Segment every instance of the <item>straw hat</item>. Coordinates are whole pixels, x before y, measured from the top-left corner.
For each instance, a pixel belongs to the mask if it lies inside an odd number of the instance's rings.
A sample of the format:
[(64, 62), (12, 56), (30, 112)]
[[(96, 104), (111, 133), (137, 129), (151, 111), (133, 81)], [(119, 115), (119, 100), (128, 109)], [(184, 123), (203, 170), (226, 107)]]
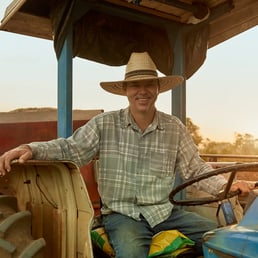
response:
[(147, 52), (137, 53), (133, 52), (130, 57), (130, 58), (126, 67), (125, 79), (121, 81), (104, 82), (100, 82), (101, 87), (105, 90), (111, 93), (119, 95), (126, 95), (122, 85), (126, 82), (135, 81), (149, 80), (151, 79), (159, 81), (160, 88), (160, 92), (164, 92), (174, 88), (183, 82), (184, 78), (181, 76), (173, 75), (162, 77), (158, 77), (157, 70), (156, 66)]

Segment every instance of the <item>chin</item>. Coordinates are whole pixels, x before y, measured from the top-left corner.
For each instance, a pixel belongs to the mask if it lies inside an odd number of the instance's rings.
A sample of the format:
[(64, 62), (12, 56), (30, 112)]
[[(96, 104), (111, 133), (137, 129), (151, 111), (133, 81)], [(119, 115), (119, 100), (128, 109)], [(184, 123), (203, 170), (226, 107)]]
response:
[(138, 110), (137, 108), (138, 112), (145, 113), (149, 112), (151, 110), (147, 108), (138, 108)]

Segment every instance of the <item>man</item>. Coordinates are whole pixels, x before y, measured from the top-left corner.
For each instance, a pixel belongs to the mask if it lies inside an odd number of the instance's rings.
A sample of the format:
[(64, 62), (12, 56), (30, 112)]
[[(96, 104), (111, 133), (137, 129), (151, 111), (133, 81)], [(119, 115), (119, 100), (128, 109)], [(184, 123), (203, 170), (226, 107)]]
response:
[[(114, 249), (117, 258), (130, 257), (142, 258), (148, 256), (152, 236), (161, 231), (171, 229), (177, 229), (196, 242), (195, 247), (198, 253), (202, 254), (201, 240), (203, 233), (216, 227), (215, 223), (194, 213), (190, 213), (172, 206), (168, 197), (174, 185), (175, 177), (175, 171), (179, 172), (182, 178), (187, 179), (209, 171), (212, 168), (199, 157), (197, 148), (185, 127), (178, 118), (156, 110), (155, 103), (159, 93), (169, 90), (180, 84), (184, 79), (180, 76), (174, 76), (158, 77), (155, 65), (147, 52), (142, 53), (132, 53), (126, 68), (125, 80), (116, 82), (101, 82), (102, 88), (109, 92), (120, 95), (127, 96), (129, 103), (128, 108), (101, 114), (95, 117), (79, 129), (68, 139), (57, 139), (46, 142), (39, 142), (23, 145), (7, 152), (0, 157), (0, 172), (2, 176), (11, 170), (10, 162), (14, 159), (18, 159), (22, 163), (29, 159), (64, 160), (71, 160), (79, 166), (83, 166), (98, 154), (99, 160), (98, 186), (103, 205), (102, 210), (103, 222), (111, 244)], [(218, 176), (216, 180), (210, 179), (200, 182), (200, 188), (214, 195), (222, 189), (226, 182), (222, 176)], [(251, 191), (246, 183), (236, 183), (232, 186), (232, 190), (240, 189), (244, 193)]]

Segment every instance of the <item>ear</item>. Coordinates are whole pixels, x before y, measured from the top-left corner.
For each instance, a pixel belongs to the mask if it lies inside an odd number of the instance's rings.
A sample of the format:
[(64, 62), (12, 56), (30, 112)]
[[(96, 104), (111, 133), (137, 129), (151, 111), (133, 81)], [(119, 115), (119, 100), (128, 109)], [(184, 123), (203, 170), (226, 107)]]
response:
[(158, 95), (160, 92), (160, 84), (158, 79), (157, 82), (157, 86), (158, 84), (157, 90)]

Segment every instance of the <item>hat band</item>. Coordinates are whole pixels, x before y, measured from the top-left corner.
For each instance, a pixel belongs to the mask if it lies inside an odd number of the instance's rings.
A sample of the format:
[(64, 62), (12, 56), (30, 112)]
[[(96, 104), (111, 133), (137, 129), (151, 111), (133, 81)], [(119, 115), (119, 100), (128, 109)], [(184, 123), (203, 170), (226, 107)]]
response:
[(157, 72), (153, 70), (134, 70), (136, 71), (132, 71), (125, 74), (125, 80), (130, 78), (131, 77), (142, 75), (149, 75), (157, 77)]

